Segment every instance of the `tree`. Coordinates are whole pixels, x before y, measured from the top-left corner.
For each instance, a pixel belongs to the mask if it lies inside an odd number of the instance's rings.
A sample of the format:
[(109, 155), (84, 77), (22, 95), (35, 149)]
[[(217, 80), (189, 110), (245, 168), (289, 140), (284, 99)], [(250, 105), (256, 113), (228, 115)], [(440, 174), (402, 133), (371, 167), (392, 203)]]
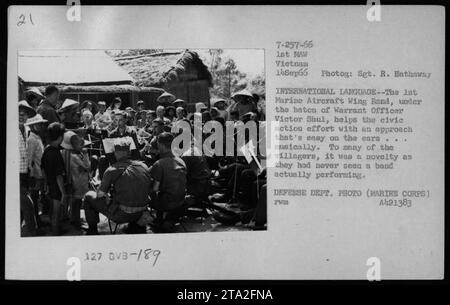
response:
[(210, 50), (209, 53), (211, 56), (210, 69), (213, 79), (213, 86), (210, 91), (212, 97), (230, 98), (233, 93), (241, 89), (242, 85), (240, 85), (246, 77), (245, 73), (240, 72), (234, 60), (232, 58), (222, 59), (223, 50), (219, 49), (214, 50)]

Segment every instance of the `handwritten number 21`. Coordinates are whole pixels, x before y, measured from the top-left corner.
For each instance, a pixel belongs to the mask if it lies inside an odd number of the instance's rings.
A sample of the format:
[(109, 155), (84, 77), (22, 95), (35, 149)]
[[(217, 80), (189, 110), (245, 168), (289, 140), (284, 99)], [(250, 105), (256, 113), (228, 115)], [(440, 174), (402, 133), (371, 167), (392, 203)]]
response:
[(32, 20), (32, 15), (30, 14), (27, 16), (25, 14), (21, 14), (19, 17), (19, 21), (17, 22), (17, 26), (21, 26), (26, 23), (26, 20), (28, 16), (30, 21), (34, 26), (33, 18)]

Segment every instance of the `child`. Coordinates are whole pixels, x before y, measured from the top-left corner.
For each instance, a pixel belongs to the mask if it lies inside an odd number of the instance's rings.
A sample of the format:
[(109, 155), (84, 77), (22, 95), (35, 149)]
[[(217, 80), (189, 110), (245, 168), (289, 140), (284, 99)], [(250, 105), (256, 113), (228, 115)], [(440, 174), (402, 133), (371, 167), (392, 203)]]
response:
[(80, 215), (80, 210), (82, 202), (82, 199), (89, 190), (89, 174), (91, 166), (91, 163), (86, 149), (83, 148), (85, 144), (83, 139), (78, 135), (71, 131), (67, 131), (64, 136), (64, 141), (61, 146), (64, 148), (63, 153), (63, 157), (66, 167), (67, 179), (70, 186), (70, 194), (68, 194), (71, 199), (69, 203), (70, 209), (70, 213), (71, 225), (78, 230), (81, 228)]
[(42, 118), (41, 114), (37, 114), (28, 120), (24, 125), (28, 127), (30, 131), (27, 141), (27, 148), (29, 160), (30, 178), (30, 195), (34, 205), (35, 216), (38, 227), (41, 227), (42, 225), (39, 215), (39, 207), (38, 202), (40, 195), (43, 196), (44, 182), (41, 166), (41, 159), (44, 151), (44, 147), (42, 139), (43, 133), (45, 129), (45, 125), (48, 121)]
[(65, 185), (65, 167), (59, 147), (63, 140), (63, 136), (65, 131), (65, 128), (63, 124), (57, 122), (53, 122), (48, 126), (47, 133), (47, 142), (48, 144), (44, 150), (41, 160), (41, 167), (45, 176), (47, 183), (49, 196), (52, 202), (51, 209), (51, 222), (52, 234), (56, 236), (62, 234), (61, 225), (61, 206), (64, 201), (66, 196)]

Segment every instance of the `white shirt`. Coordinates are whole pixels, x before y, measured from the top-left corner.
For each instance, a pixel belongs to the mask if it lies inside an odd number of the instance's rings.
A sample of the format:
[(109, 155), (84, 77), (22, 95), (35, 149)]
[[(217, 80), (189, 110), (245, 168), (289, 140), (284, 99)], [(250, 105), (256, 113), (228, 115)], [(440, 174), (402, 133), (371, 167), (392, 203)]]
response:
[(43, 178), (41, 167), (41, 159), (43, 154), (44, 148), (41, 138), (36, 134), (34, 132), (30, 132), (30, 134), (27, 140), (27, 147), (29, 162), (30, 176), (39, 179)]
[(111, 122), (112, 121), (110, 115), (105, 111), (103, 114), (99, 112), (94, 116), (95, 121), (100, 128), (106, 128)]

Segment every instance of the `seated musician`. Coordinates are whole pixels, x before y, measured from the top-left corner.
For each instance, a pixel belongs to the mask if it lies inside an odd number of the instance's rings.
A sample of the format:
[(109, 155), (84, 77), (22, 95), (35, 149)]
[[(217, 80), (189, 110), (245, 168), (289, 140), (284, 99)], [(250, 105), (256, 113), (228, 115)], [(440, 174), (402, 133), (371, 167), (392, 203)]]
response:
[(148, 110), (145, 117), (146, 121), (144, 126), (143, 127), (144, 131), (151, 134), (152, 132), (152, 123), (155, 118), (156, 120), (156, 112), (153, 110)]
[(144, 110), (145, 106), (144, 101), (140, 100), (137, 102), (136, 109), (135, 124), (138, 128), (142, 128), (146, 123), (146, 115), (147, 113), (145, 109)]
[(151, 131), (152, 131), (151, 137), (147, 140), (147, 142), (140, 152), (142, 160), (143, 159), (149, 165), (153, 164), (159, 157), (159, 152), (157, 146), (157, 136), (161, 134), (163, 132), (164, 124), (162, 120), (158, 118), (157, 118), (152, 121)]
[(208, 200), (209, 190), (210, 186), (209, 181), (211, 177), (211, 171), (208, 164), (206, 158), (199, 153), (195, 153), (196, 148), (194, 145), (181, 156), (181, 159), (185, 162), (187, 171), (187, 181), (186, 190), (188, 195), (194, 196), (197, 202), (201, 202), (203, 200)]
[(92, 114), (93, 108), (93, 102), (89, 100), (85, 100), (81, 105), (81, 111), (80, 109), (81, 116), (86, 110), (91, 112)]
[(114, 110), (107, 113), (110, 115), (111, 120), (110, 124), (106, 127), (107, 133), (109, 134), (114, 130), (117, 128), (117, 123), (115, 119), (115, 116), (116, 112), (121, 112), (121, 110)]
[[(109, 135), (110, 138), (130, 137), (133, 139), (136, 149), (132, 150), (131, 154), (133, 159), (139, 159), (139, 150), (140, 145), (138, 141), (136, 131), (131, 127), (126, 125), (127, 121), (126, 112), (120, 111), (115, 111), (114, 121), (117, 126)], [(109, 157), (111, 164), (115, 162), (113, 156)]]
[(82, 117), (81, 117), (84, 129), (91, 130), (99, 129), (98, 125), (97, 124), (94, 120), (94, 117), (91, 111), (89, 110), (84, 110), (82, 113)]
[(150, 172), (147, 166), (141, 161), (131, 160), (130, 155), (130, 147), (131, 143), (127, 142), (123, 139), (118, 139), (114, 146), (114, 154), (117, 161), (105, 171), (103, 178), (97, 192), (91, 191), (87, 192), (84, 199), (86, 220), (89, 226), (87, 233), (89, 235), (94, 235), (98, 234), (97, 224), (99, 221), (99, 213), (101, 213), (116, 223), (129, 223), (127, 233), (145, 233), (145, 227), (140, 227), (137, 223), (142, 214), (146, 209), (148, 202), (150, 190)]
[(84, 140), (90, 143), (87, 148), (91, 164), (91, 175), (95, 177), (96, 171), (99, 168), (100, 179), (104, 171), (107, 168), (108, 164), (105, 159), (105, 157), (101, 155), (102, 149), (101, 141), (107, 135), (107, 131), (100, 128), (96, 121), (94, 121), (94, 116), (90, 110), (85, 109), (82, 113), (81, 117), (83, 126), (78, 129), (77, 133), (82, 136)]
[(150, 174), (153, 181), (153, 185), (151, 191), (151, 200), (150, 207), (151, 207), (158, 211), (162, 219), (166, 218), (167, 213), (176, 213), (176, 211), (184, 205), (186, 182), (186, 166), (184, 162), (181, 158), (174, 156), (171, 147), (174, 137), (171, 133), (165, 132), (158, 136), (157, 140), (160, 159), (151, 167)]
[(135, 123), (136, 109), (135, 111), (132, 107), (128, 107), (125, 109), (126, 115), (126, 125), (129, 126), (135, 126), (136, 121)]
[[(234, 138), (234, 150), (235, 158), (225, 158), (228, 162), (228, 164), (222, 165), (219, 164), (219, 175), (228, 181), (226, 192), (218, 199), (222, 202), (228, 201), (241, 190), (242, 185), (251, 186), (256, 179), (256, 170), (257, 166), (255, 162), (248, 163), (245, 157), (239, 155), (240, 149), (236, 146), (239, 144), (237, 140), (237, 136), (235, 133)], [(242, 115), (240, 121), (243, 125), (251, 120), (254, 121), (256, 117), (254, 113), (250, 112)], [(250, 137), (249, 130), (245, 130), (245, 144), (248, 144)], [(257, 127), (256, 130), (259, 135), (259, 128)], [(260, 147), (256, 144), (257, 151)], [(249, 191), (249, 187), (246, 187), (246, 191)], [(250, 182), (245, 183), (246, 179)], [(258, 122), (254, 123), (258, 126)], [(260, 155), (258, 151), (256, 155)], [(259, 139), (256, 134), (256, 139)], [(241, 180), (244, 179), (244, 182)]]
[[(237, 177), (236, 176), (238, 188), (237, 190), (240, 195), (241, 203), (245, 206), (249, 208), (256, 208), (258, 201), (258, 196), (260, 189), (262, 185), (266, 184), (266, 169), (260, 170), (255, 161), (251, 161), (248, 168), (242, 168), (242, 170)], [(255, 121), (258, 126), (257, 116), (254, 113), (250, 112), (241, 117), (242, 122), (245, 123), (251, 120)], [(257, 159), (260, 161), (265, 158), (265, 147), (260, 147), (261, 146), (257, 145), (256, 150)], [(257, 128), (257, 132), (259, 133), (259, 128)], [(246, 141), (247, 143), (249, 139), (247, 137)], [(260, 148), (262, 148), (263, 152), (260, 151)]]
[(107, 112), (106, 111), (106, 105), (105, 101), (99, 101), (98, 104), (98, 108), (99, 110), (95, 115), (94, 119), (99, 128), (104, 129), (108, 127), (111, 122), (111, 118), (109, 113)]

